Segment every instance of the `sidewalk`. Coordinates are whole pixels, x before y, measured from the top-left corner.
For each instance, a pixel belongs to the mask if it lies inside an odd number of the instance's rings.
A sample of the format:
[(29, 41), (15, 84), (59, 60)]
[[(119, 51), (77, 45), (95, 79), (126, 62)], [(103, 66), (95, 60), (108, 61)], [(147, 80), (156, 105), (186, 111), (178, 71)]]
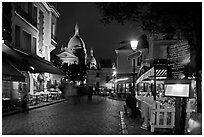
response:
[(153, 133), (148, 130), (149, 131), (141, 129), (140, 127), (142, 124), (142, 119), (137, 118), (133, 118), (129, 116), (124, 115), (124, 112), (120, 111), (119, 113), (121, 121), (121, 134), (124, 135), (153, 135)]
[(142, 124), (143, 120), (140, 118), (132, 118), (132, 117), (128, 115), (124, 115), (124, 112), (122, 111), (119, 112), (121, 123), (120, 121), (121, 129), (121, 134), (124, 135), (174, 135), (172, 131), (173, 130), (167, 129), (156, 129), (158, 130), (154, 132), (154, 133), (149, 130), (145, 130), (140, 128)]
[[(67, 100), (65, 99), (60, 99), (58, 100), (50, 100), (47, 102), (41, 102), (35, 105), (29, 106), (29, 110), (31, 110), (46, 106), (58, 103), (59, 103)], [(3, 113), (2, 112), (2, 117), (8, 116), (13, 114), (20, 113), (21, 113), (21, 110), (14, 110), (14, 111)]]
[[(122, 111), (119, 112), (120, 117), (121, 133), (123, 135), (155, 135), (155, 133), (153, 133), (149, 130), (145, 130), (140, 128), (142, 124), (143, 120), (142, 122), (142, 119), (138, 118), (133, 118), (128, 115), (124, 115), (124, 112)], [(125, 98), (111, 97), (109, 96), (110, 99), (120, 100), (124, 101), (126, 100)]]

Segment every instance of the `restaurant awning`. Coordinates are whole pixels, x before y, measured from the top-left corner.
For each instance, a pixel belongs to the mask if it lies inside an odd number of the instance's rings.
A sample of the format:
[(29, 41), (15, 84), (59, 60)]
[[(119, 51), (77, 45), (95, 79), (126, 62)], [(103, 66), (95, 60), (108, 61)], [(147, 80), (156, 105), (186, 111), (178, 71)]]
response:
[(136, 82), (136, 84), (137, 84), (143, 81), (144, 80), (154, 76), (157, 78), (160, 77), (161, 78), (162, 77), (166, 78), (167, 74), (167, 70), (165, 69), (156, 69), (155, 71), (155, 67), (153, 67), (139, 77)]
[(5, 81), (18, 81), (25, 82), (25, 76), (22, 75), (19, 70), (18, 70), (10, 64), (8, 63), (6, 59), (3, 58), (2, 61), (2, 80)]
[[(166, 78), (167, 76), (167, 60), (163, 59), (154, 59), (156, 60), (149, 61), (149, 65), (143, 65), (143, 68), (139, 69), (142, 70), (142, 69), (147, 70), (144, 73), (139, 76), (136, 82), (137, 85), (139, 83), (146, 79), (150, 79), (150, 78), (155, 76), (156, 78), (157, 79), (162, 78)], [(145, 63), (147, 63), (146, 61)]]
[(15, 64), (17, 69), (21, 71), (30, 71), (32, 73), (46, 73), (44, 72), (55, 74), (61, 75), (65, 75), (65, 73), (63, 71), (56, 67), (50, 62), (41, 58), (36, 55), (34, 55), (28, 54), (24, 52), (10, 46), (11, 45), (5, 44), (3, 42), (2, 47), (2, 51), (5, 55), (6, 53), (6, 58), (8, 59)]

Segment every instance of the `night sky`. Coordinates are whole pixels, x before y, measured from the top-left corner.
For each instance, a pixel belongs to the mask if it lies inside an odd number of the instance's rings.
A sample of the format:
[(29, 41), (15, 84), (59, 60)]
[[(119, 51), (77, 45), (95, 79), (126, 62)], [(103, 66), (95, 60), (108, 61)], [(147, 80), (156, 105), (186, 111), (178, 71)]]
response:
[(97, 61), (101, 58), (106, 59), (110, 59), (115, 62), (116, 58), (115, 49), (119, 47), (119, 43), (124, 40), (131, 40), (136, 38), (141, 34), (135, 26), (131, 24), (121, 25), (115, 22), (105, 25), (99, 21), (100, 17), (100, 13), (95, 4), (96, 3), (90, 2), (78, 2), (74, 3), (68, 2), (61, 2), (57, 4), (57, 10), (59, 11), (60, 15), (60, 16), (57, 23), (57, 31), (58, 45), (56, 50), (54, 52), (59, 51), (62, 45), (66, 45), (67, 43), (74, 34), (74, 29), (76, 22), (79, 26), (79, 33), (82, 39), (84, 40), (88, 56), (90, 55), (90, 50), (92, 47), (94, 51), (94, 55)]

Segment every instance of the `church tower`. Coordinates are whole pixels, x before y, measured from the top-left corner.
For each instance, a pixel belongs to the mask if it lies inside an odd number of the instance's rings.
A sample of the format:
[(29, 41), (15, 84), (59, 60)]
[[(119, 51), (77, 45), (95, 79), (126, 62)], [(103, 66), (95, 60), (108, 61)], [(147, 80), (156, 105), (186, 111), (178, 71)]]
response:
[(97, 63), (95, 58), (93, 54), (93, 49), (91, 48), (90, 52), (90, 56), (88, 61), (88, 65), (89, 69), (97, 69)]

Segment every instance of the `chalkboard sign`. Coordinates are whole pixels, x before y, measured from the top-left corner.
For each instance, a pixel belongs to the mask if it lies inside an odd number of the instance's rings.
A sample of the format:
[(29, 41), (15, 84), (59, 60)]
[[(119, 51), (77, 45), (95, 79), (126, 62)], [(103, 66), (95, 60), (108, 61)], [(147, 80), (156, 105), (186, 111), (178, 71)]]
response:
[(190, 44), (189, 46), (188, 42), (182, 42), (177, 44), (171, 45), (167, 48), (168, 67), (168, 70), (167, 77), (173, 79), (181, 79), (185, 77), (185, 66), (187, 66), (190, 62)]

